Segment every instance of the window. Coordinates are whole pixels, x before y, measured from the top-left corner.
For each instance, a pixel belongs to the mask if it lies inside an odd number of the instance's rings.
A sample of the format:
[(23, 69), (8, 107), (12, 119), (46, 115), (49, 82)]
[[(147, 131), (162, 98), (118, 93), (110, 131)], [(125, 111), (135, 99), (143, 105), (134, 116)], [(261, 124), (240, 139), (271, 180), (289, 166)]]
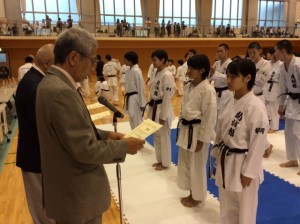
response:
[(284, 0), (259, 0), (258, 5), (258, 25), (261, 27), (283, 27), (284, 25)]
[(226, 26), (228, 23), (232, 27), (238, 28), (241, 27), (242, 23), (243, 0), (212, 0), (212, 14), (211, 25), (215, 27), (217, 27), (221, 25)]
[(117, 18), (120, 21), (125, 19), (128, 23), (133, 24), (134, 22), (137, 26), (141, 26), (143, 23), (140, 0), (111, 0), (107, 1), (103, 0), (99, 0), (100, 6), (101, 24), (104, 25), (113, 25), (117, 22)]
[(195, 0), (160, 0), (159, 15), (159, 19), (161, 22), (164, 18), (166, 24), (170, 19), (171, 23), (181, 23), (183, 20), (185, 23), (185, 25), (190, 26), (195, 26), (196, 24), (196, 11)]
[(52, 20), (52, 24), (55, 24), (60, 17), (63, 22), (67, 21), (69, 14), (72, 18), (74, 23), (78, 23), (79, 15), (78, 17), (77, 9), (76, 0), (24, 0), (20, 2), (26, 7), (22, 7), (22, 14), (26, 19), (26, 20), (30, 22), (41, 21), (48, 15)]

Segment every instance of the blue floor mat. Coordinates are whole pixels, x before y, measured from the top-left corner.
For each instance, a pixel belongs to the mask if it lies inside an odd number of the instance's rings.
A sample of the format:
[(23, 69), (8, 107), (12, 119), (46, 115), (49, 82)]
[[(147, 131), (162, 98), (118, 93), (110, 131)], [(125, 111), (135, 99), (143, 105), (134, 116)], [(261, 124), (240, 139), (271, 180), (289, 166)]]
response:
[[(296, 224), (300, 223), (300, 188), (297, 187), (267, 172), (264, 172), (265, 178), (263, 183), (261, 184), (259, 192), (259, 202), (257, 216), (257, 224)], [(172, 158), (172, 162), (177, 165), (178, 163), (178, 147), (175, 142), (176, 136), (176, 129), (172, 129), (171, 132)], [(208, 179), (208, 191), (213, 195), (218, 198), (218, 189), (215, 185), (215, 181), (211, 179)], [(153, 145), (153, 134), (146, 139), (151, 145)], [(284, 130), (284, 120), (280, 120), (280, 130)]]

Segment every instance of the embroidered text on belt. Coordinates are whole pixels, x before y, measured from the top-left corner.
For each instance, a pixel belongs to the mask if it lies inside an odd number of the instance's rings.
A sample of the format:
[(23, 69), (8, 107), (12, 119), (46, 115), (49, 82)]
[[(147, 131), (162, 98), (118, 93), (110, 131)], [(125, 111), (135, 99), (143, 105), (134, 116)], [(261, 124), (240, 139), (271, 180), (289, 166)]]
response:
[(221, 154), (221, 165), (222, 177), (223, 187), (225, 190), (225, 160), (226, 156), (230, 156), (232, 154), (243, 154), (249, 151), (247, 149), (229, 148), (229, 147), (225, 145), (223, 141), (222, 141), (218, 144), (214, 145), (214, 147), (218, 147)]
[(124, 95), (124, 107), (122, 108), (126, 108), (127, 111), (128, 109), (128, 105), (130, 96), (137, 94), (139, 93), (135, 91), (133, 92), (129, 92)]
[(289, 93), (284, 93), (279, 95), (277, 98), (278, 98), (283, 95), (286, 95), (291, 96), (289, 97), (293, 100), (297, 100), (297, 98), (300, 105), (300, 93), (296, 93), (288, 92)]
[(218, 94), (219, 99), (222, 95), (222, 93), (224, 90), (228, 90), (228, 89), (227, 85), (226, 87), (218, 88), (215, 87), (216, 94), (217, 92)]
[(152, 114), (152, 120), (155, 121), (157, 108), (157, 105), (162, 103), (162, 99), (156, 100), (151, 99), (145, 106), (143, 113), (143, 116), (147, 105), (149, 104), (149, 106), (153, 107)]
[(267, 83), (270, 83), (270, 85), (268, 90), (270, 93), (273, 87), (273, 84), (276, 83), (280, 83), (275, 81), (274, 81), (270, 79), (269, 81), (268, 79)]
[(183, 118), (179, 120), (177, 126), (176, 138), (176, 142), (177, 142), (178, 136), (178, 132), (179, 124), (182, 123), (182, 125), (189, 126), (188, 137), (188, 144), (187, 148), (190, 149), (192, 144), (193, 132), (193, 124), (200, 124), (201, 122), (201, 120), (199, 119), (187, 120)]

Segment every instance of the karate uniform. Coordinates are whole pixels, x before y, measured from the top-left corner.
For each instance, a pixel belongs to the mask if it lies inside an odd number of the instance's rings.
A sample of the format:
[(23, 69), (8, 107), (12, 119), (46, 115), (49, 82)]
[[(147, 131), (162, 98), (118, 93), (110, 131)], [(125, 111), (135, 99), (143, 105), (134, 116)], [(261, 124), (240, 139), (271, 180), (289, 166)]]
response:
[(231, 97), (233, 96), (231, 91), (228, 90), (227, 82), (227, 78), (226, 71), (228, 64), (229, 64), (231, 63), (231, 59), (229, 58), (222, 64), (221, 65), (221, 60), (215, 62), (213, 66), (215, 68), (215, 72), (210, 76), (210, 80), (214, 82), (214, 86), (217, 92), (216, 94), (217, 100), (217, 107), (219, 110), (220, 106), (226, 98)]
[(157, 71), (157, 67), (156, 69), (152, 63), (149, 67), (147, 75), (147, 77), (149, 80), (148, 85), (150, 85), (150, 81), (151, 77), (155, 75)]
[(254, 94), (264, 102), (265, 99), (263, 93), (266, 87), (267, 83), (267, 82), (270, 78), (271, 74), (271, 65), (269, 61), (264, 59), (265, 58), (261, 58), (256, 64), (256, 73), (255, 84), (252, 89)]
[(80, 87), (81, 93), (82, 95), (86, 97), (90, 97), (89, 82), (89, 80), (87, 76), (83, 81), (79, 82), (77, 82), (77, 87)]
[(274, 130), (278, 130), (279, 126), (278, 101), (277, 96), (278, 98), (279, 92), (279, 85), (280, 69), (282, 62), (278, 61), (274, 63), (271, 63), (271, 69), (272, 67), (270, 79), (267, 82), (266, 87), (263, 94), (264, 95), (266, 108), (268, 113), (268, 117), (270, 122), (270, 129)]
[[(179, 126), (180, 130), (177, 144), (180, 148), (179, 152), (178, 167), (178, 177), (177, 181), (179, 188), (186, 190), (191, 190), (193, 199), (204, 202), (207, 194), (207, 188), (206, 165), (208, 157), (208, 148), (214, 134), (214, 130), (216, 122), (217, 113), (216, 96), (215, 90), (210, 84), (208, 79), (201, 81), (196, 87), (191, 83), (184, 86), (184, 94), (181, 107), (181, 111), (179, 119)], [(188, 121), (196, 121), (196, 119), (202, 120), (201, 123), (192, 124), (192, 142), (189, 141), (190, 131), (189, 125), (183, 125), (182, 118)], [(201, 150), (197, 152), (195, 152), (197, 141), (203, 142), (203, 146)]]
[[(286, 120), (285, 121), (285, 139), (287, 159), (290, 160), (299, 160), (300, 156), (300, 95), (297, 99), (293, 99), (290, 95), (286, 100), (285, 116)], [(282, 94), (290, 92), (296, 94), (300, 94), (300, 58), (293, 56), (293, 57), (286, 72), (285, 68), (283, 63), (281, 66), (279, 86), (279, 93), (281, 96), (279, 98), (279, 105), (283, 106), (286, 99), (286, 95), (281, 95)]]
[[(139, 108), (145, 107), (146, 103), (145, 96), (145, 87), (144, 80), (142, 74), (142, 72), (138, 65), (136, 64), (126, 71), (126, 78), (125, 89), (126, 93), (124, 103), (124, 107), (125, 111), (129, 116), (129, 120), (131, 128), (133, 129), (143, 122), (142, 113), (141, 109)], [(128, 94), (132, 94), (133, 92), (134, 94), (129, 96)]]
[[(264, 146), (266, 143), (269, 127), (267, 113), (264, 103), (255, 96), (252, 91), (236, 101), (233, 97), (227, 99), (219, 110), (218, 119), (218, 128), (217, 132), (216, 143), (222, 142), (232, 150), (235, 149), (239, 152), (230, 152), (225, 154), (224, 167), (222, 167), (221, 160), (221, 147), (214, 147), (211, 154), (216, 158), (215, 165), (216, 172), (215, 174), (216, 184), (219, 188), (220, 209), (222, 224), (256, 224), (256, 214), (258, 202), (258, 191), (259, 185), (263, 180), (262, 158), (265, 150)], [(241, 182), (241, 174), (252, 179), (250, 186), (243, 188)], [(241, 150), (248, 150), (246, 153)], [(222, 169), (224, 172), (224, 177), (222, 174)]]
[[(171, 125), (173, 118), (174, 120), (174, 115), (171, 101), (173, 96), (174, 90), (174, 78), (172, 74), (168, 70), (168, 68), (164, 68), (162, 71), (158, 72), (150, 78), (150, 100), (156, 100), (154, 101), (162, 100), (162, 102), (155, 105), (157, 106), (156, 115), (154, 118), (155, 122), (159, 123), (159, 118), (165, 121), (164, 125), (159, 130), (154, 133), (154, 145), (156, 154), (156, 158), (157, 162), (161, 163), (165, 167), (169, 167), (171, 163), (171, 153), (170, 130)], [(149, 106), (148, 113), (148, 118), (152, 119), (155, 106), (153, 106)]]
[(95, 94), (97, 94), (99, 96), (104, 96), (105, 98), (109, 98), (109, 87), (107, 83), (107, 81), (102, 81), (104, 82), (97, 81), (94, 87)]
[(182, 69), (183, 70), (182, 66), (179, 66), (177, 69), (176, 77), (178, 80), (178, 95), (181, 96), (183, 95), (184, 87), (185, 78), (185, 74), (183, 74), (183, 73)]
[(118, 85), (117, 74), (120, 69), (121, 69), (119, 64), (115, 61), (113, 61), (111, 60), (106, 63), (103, 68), (103, 74), (107, 81), (109, 88), (110, 96), (110, 100), (117, 102), (119, 101), (118, 92)]
[(131, 68), (130, 67), (125, 65), (124, 63), (121, 67), (120, 77), (120, 81), (121, 91), (124, 92), (125, 90), (125, 85), (126, 79), (125, 75), (126, 71), (127, 71)]

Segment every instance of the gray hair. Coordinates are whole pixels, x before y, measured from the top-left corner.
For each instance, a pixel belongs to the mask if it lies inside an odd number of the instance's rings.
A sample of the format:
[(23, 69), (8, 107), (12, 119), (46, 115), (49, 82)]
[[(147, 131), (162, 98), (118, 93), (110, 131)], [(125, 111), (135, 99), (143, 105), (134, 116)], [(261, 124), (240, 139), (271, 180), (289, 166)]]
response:
[(98, 48), (98, 44), (96, 40), (92, 35), (92, 34), (85, 30), (81, 28), (71, 28), (61, 33), (56, 40), (54, 50), (55, 60), (54, 64), (59, 64), (61, 65), (65, 63), (67, 57), (71, 51), (75, 51), (82, 55), (83, 56), (87, 56), (91, 53), (93, 49)]

